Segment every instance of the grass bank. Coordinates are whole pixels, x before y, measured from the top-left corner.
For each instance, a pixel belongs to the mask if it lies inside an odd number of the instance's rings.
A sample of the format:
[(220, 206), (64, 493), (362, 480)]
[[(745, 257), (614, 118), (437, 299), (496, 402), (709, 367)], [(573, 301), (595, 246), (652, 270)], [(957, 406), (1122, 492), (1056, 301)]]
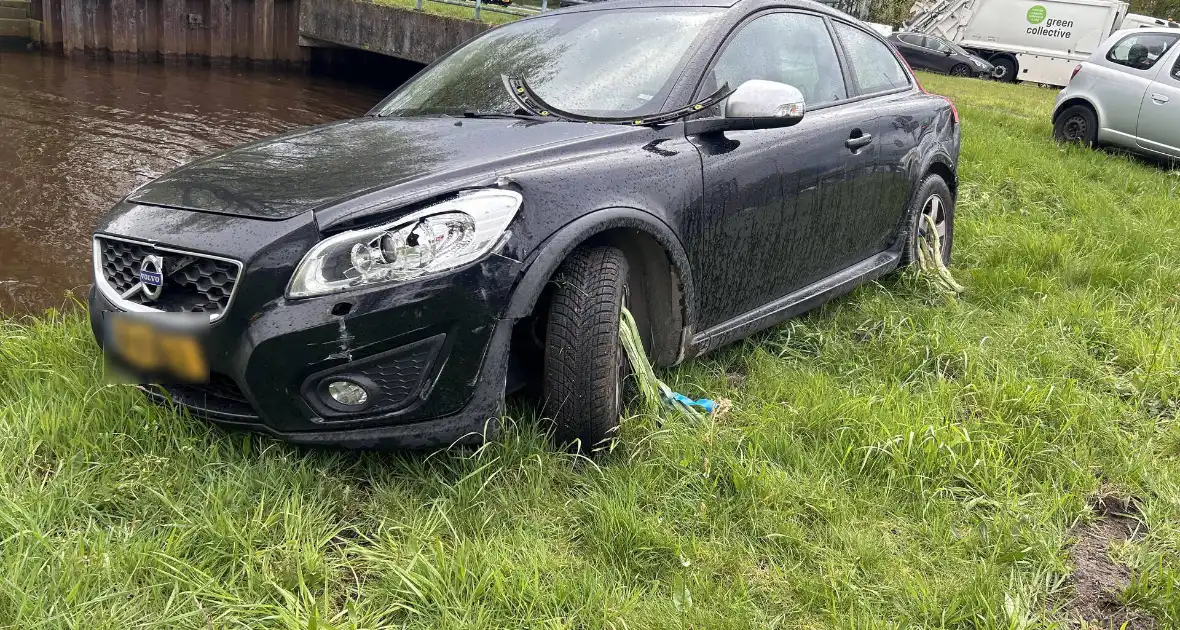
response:
[(1068, 616), (1076, 573), (1069, 549), (1080, 527), (1096, 520), (1095, 497), (1135, 500), (1141, 534), (1096, 555), (1126, 565), (1131, 584), (1109, 603), (1166, 628), (1180, 626), (1180, 377), (1180, 203), (1177, 176), (1130, 158), (1055, 146), (1047, 120), (1053, 91), (925, 76), (928, 88), (954, 97), (962, 113), (965, 141), (953, 271), (969, 290), (960, 300), (947, 300), (914, 276), (889, 277), (817, 312), (664, 375), (679, 391), (733, 400), (728, 415), (694, 426), (674, 416), (629, 418), (620, 448), (596, 466), (550, 452), (527, 421), (476, 453), (399, 454), (305, 451), (255, 436), (229, 432), (148, 406), (132, 390), (100, 383), (100, 360), (83, 319), (74, 313), (0, 323), (0, 624), (16, 628), (669, 628), (1052, 628)]
[[(424, 0), (422, 10), (427, 13), (453, 18), (475, 21), (473, 0), (470, 7), (465, 7)], [(479, 21), (494, 25), (499, 25), (520, 19), (524, 16), (499, 12), (495, 10), (498, 6), (485, 4), (481, 9)], [(412, 10), (417, 9), (417, 0), (372, 0), (377, 4)], [(492, 10), (488, 10), (490, 5)]]

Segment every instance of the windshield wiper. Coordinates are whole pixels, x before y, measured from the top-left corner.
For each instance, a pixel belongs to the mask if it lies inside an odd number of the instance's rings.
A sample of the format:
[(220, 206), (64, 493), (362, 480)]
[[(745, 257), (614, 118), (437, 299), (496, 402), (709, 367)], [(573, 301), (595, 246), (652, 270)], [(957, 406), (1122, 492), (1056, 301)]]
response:
[(540, 117), (521, 108), (511, 113), (492, 110), (467, 110), (462, 113), (463, 118), (510, 118), (517, 119), (536, 120)]
[(647, 126), (665, 124), (695, 114), (712, 107), (728, 97), (733, 92), (726, 83), (713, 93), (700, 101), (671, 111), (632, 117), (604, 117), (588, 116), (565, 111), (552, 107), (535, 94), (523, 78), (515, 78), (502, 75), (505, 88), (520, 108), (542, 118), (554, 118), (574, 122), (609, 124), (621, 124), (637, 126)]

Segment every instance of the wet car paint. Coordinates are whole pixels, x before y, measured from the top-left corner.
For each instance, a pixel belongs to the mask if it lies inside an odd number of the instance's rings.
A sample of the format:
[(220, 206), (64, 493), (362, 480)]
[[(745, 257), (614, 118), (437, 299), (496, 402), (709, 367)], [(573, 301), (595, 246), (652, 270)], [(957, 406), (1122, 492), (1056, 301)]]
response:
[(565, 123), (535, 124), (510, 119), (398, 118), (371, 117), (329, 124), (264, 140), (194, 162), (148, 183), (128, 197), (128, 202), (237, 215), (262, 219), (285, 219), (354, 198), (373, 190), (387, 190), (401, 183), (411, 182), (420, 189), (426, 176), (462, 177), (465, 173), (485, 174), (504, 159), (519, 161), (523, 153), (536, 152), (540, 160), (562, 151), (562, 145), (581, 138), (607, 136), (620, 132), (617, 127)]
[[(271, 138), (186, 166), (138, 190), (110, 213), (95, 231), (240, 259), (245, 267), (230, 312), (213, 326), (211, 367), (236, 380), (260, 417), (216, 420), (269, 432), (293, 441), (361, 446), (426, 446), (485, 431), (504, 397), (512, 325), (532, 313), (558, 264), (580, 243), (607, 238), (625, 248), (642, 291), (634, 291), (656, 363), (669, 365), (778, 322), (895, 267), (905, 211), (916, 182), (937, 162), (954, 175), (959, 136), (947, 101), (914, 87), (809, 113), (798, 126), (784, 129), (695, 134), (685, 121), (656, 128), (508, 119), (402, 119), (367, 117)], [(524, 202), (503, 247), (478, 263), (438, 276), (317, 298), (288, 299), (283, 292), (301, 256), (326, 234), (392, 220), (460, 190), (494, 186), (508, 187), (522, 194)], [(445, 338), (425, 388), (411, 405), (379, 416), (326, 416), (303, 397), (306, 377), (440, 335)], [(713, 51), (705, 45), (686, 63), (686, 78), (671, 93), (688, 101)], [(772, 4), (749, 0), (712, 34), (713, 47), (746, 16)], [(876, 139), (865, 149), (851, 150), (844, 142), (858, 130)], [(92, 293), (92, 319), (116, 307)], [(842, 19), (839, 15), (807, 2), (800, 7)]]

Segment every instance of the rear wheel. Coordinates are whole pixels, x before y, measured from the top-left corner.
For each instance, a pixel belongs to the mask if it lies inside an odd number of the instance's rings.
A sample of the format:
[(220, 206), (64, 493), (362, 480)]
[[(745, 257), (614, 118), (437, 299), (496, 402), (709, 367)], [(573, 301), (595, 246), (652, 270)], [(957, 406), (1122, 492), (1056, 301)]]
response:
[(1054, 135), (1057, 142), (1080, 144), (1089, 147), (1096, 145), (1098, 127), (1097, 118), (1093, 110), (1083, 105), (1074, 105), (1067, 108), (1058, 115), (1054, 125)]
[(906, 265), (918, 259), (917, 249), (922, 241), (927, 237), (929, 226), (923, 215), (930, 216), (933, 221), (940, 240), (943, 262), (948, 265), (951, 257), (954, 223), (954, 198), (947, 184), (941, 176), (932, 173), (926, 176), (921, 183), (909, 210), (905, 234), (906, 241), (902, 254), (901, 264)]
[(553, 292), (546, 330), (543, 383), (544, 414), (552, 421), (554, 443), (576, 452), (588, 453), (610, 443), (617, 430), (621, 413), (626, 361), (620, 340), (620, 318), (627, 288), (628, 263), (621, 251), (613, 247), (581, 247), (572, 253), (555, 275)]
[(991, 61), (994, 65), (993, 77), (999, 81), (1012, 83), (1016, 82), (1018, 69), (1016, 61), (1013, 58), (1006, 56), (993, 57)]
[(965, 64), (957, 64), (951, 69), (951, 73), (953, 76), (964, 77), (969, 77), (973, 74), (971, 68)]

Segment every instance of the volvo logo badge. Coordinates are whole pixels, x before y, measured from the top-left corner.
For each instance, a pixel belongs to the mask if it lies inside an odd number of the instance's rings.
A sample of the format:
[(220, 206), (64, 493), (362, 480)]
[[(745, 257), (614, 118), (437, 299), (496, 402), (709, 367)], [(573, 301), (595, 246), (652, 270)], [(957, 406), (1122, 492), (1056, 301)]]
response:
[(150, 301), (157, 299), (161, 296), (163, 287), (164, 261), (162, 257), (157, 255), (148, 255), (143, 260), (140, 266), (139, 279), (142, 286), (142, 292), (147, 300)]

